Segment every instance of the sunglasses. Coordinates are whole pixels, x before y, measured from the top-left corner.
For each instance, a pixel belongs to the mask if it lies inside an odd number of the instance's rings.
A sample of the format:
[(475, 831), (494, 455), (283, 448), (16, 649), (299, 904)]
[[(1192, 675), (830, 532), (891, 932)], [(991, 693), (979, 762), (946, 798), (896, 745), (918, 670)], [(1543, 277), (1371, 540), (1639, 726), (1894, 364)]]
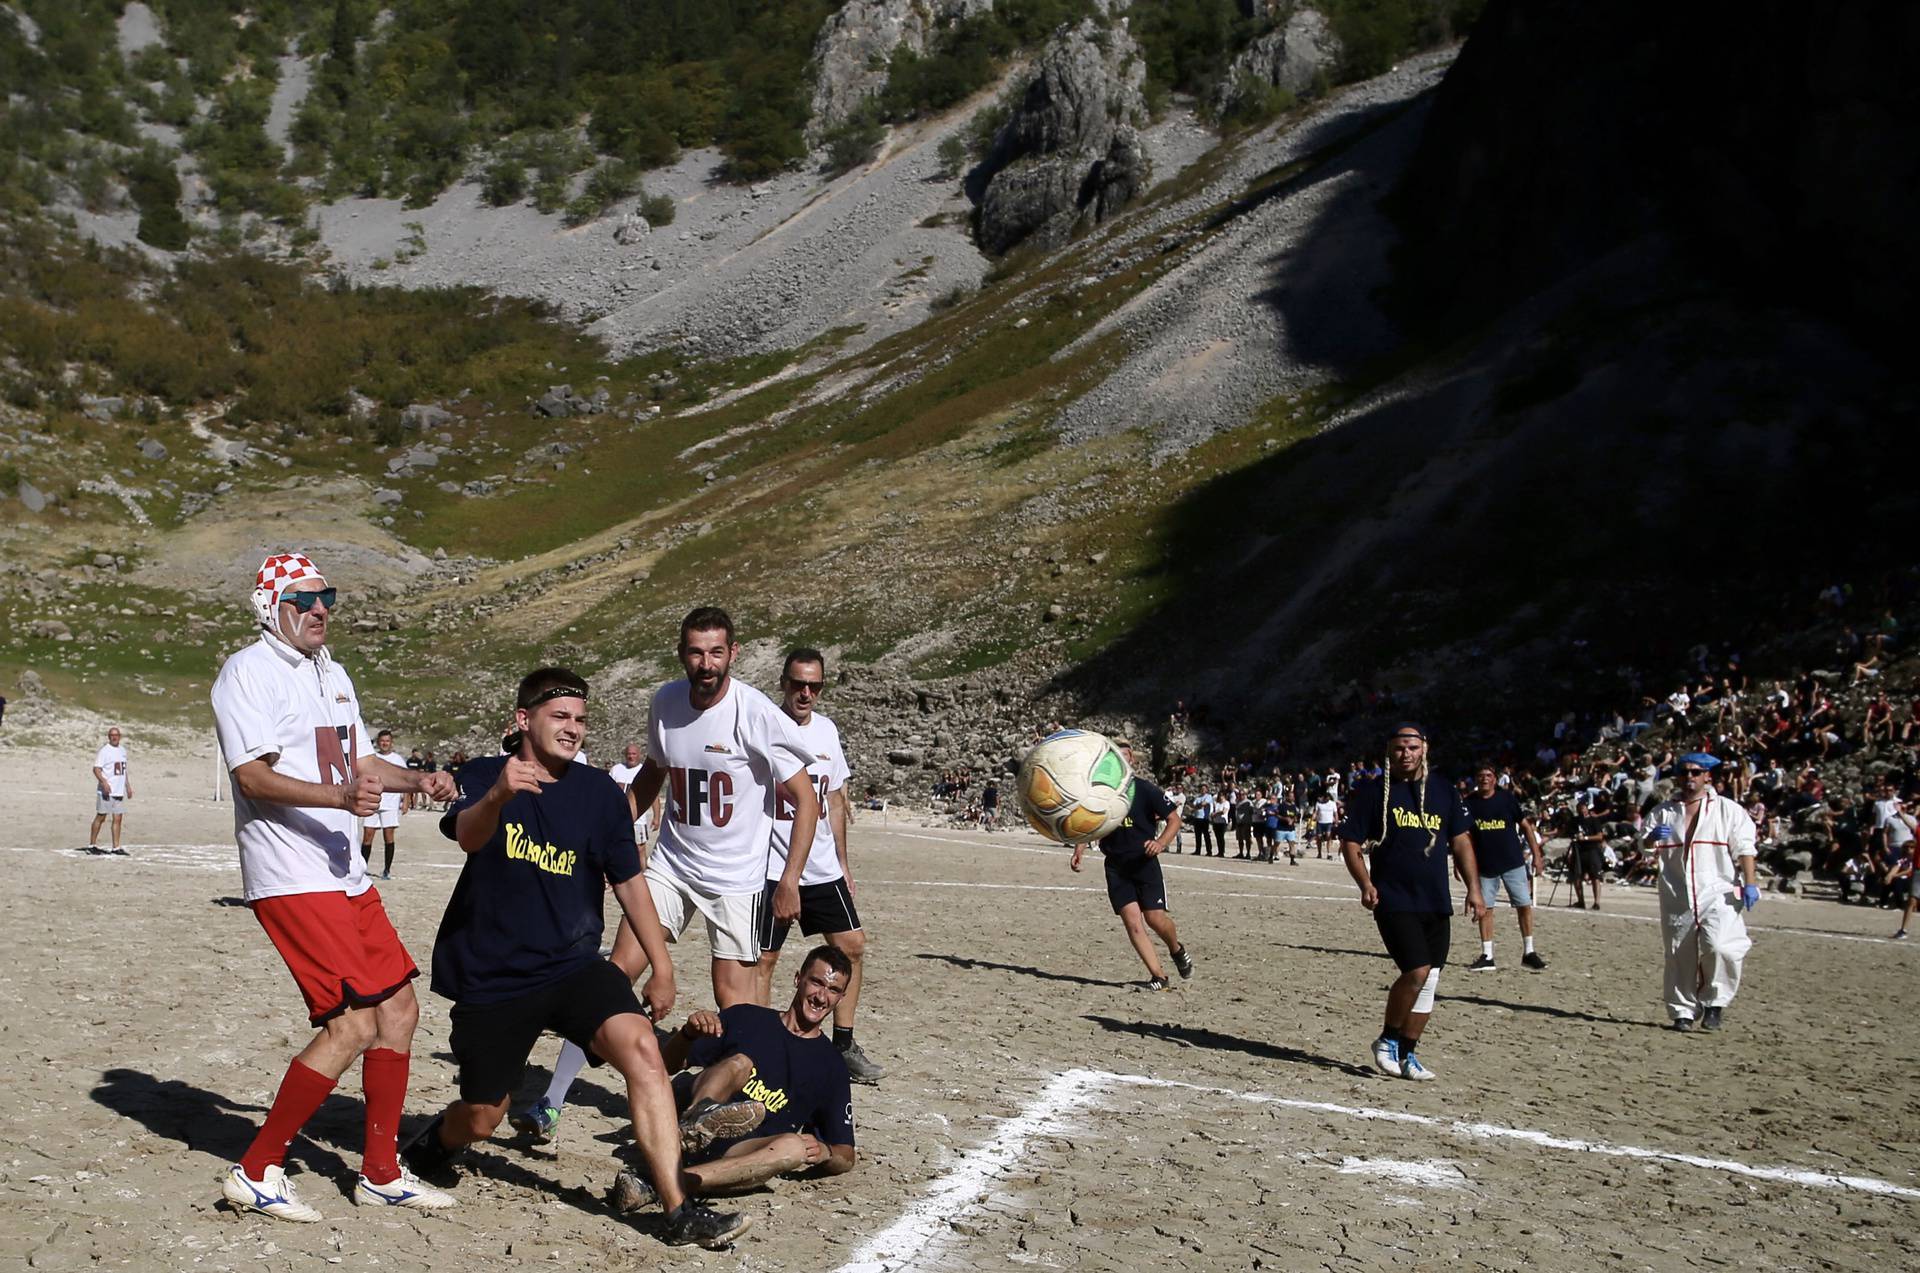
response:
[(282, 595), (281, 600), (294, 606), (302, 614), (310, 612), (316, 604), (322, 604), (330, 611), (335, 608), (338, 596), (338, 588), (329, 587), (318, 591), (307, 591), (289, 592)]
[(812, 692), (816, 694), (820, 693), (824, 687), (824, 681), (811, 681), (801, 680), (789, 677), (786, 682), (789, 688), (795, 692)]
[(1686, 776), (1701, 776), (1710, 772), (1702, 768), (1692, 767), (1682, 768), (1681, 773)]

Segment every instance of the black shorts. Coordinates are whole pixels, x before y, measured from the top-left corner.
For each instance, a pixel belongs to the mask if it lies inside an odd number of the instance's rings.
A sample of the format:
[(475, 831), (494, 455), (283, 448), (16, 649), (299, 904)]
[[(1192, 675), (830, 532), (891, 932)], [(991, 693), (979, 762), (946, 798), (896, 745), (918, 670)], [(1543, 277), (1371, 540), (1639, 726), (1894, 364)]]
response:
[(1597, 845), (1583, 844), (1578, 847), (1577, 859), (1579, 876), (1599, 880), (1604, 875), (1605, 867), (1604, 847)]
[(1451, 914), (1387, 911), (1375, 909), (1374, 916), (1377, 927), (1389, 954), (1399, 969), (1404, 972), (1423, 967), (1439, 968), (1446, 964), (1450, 946)]
[(477, 1004), (456, 1003), (451, 1011), (450, 1049), (458, 1066), (459, 1098), (471, 1104), (495, 1105), (518, 1090), (528, 1057), (543, 1031), (551, 1031), (584, 1049), (591, 1064), (600, 1064), (591, 1047), (594, 1035), (607, 1020), (625, 1013), (641, 1014), (642, 1009), (624, 972), (606, 959), (597, 959), (553, 983), (515, 999)]
[[(823, 884), (799, 886), (800, 906), (799, 924), (803, 935), (834, 934), (860, 930), (861, 925), (852, 896), (842, 878)], [(759, 946), (763, 952), (781, 950), (792, 921), (776, 921), (774, 914), (774, 894), (778, 881), (766, 881), (758, 910), (756, 927)]]
[(1119, 859), (1109, 858), (1105, 860), (1106, 885), (1110, 903), (1115, 914), (1119, 914), (1128, 903), (1137, 903), (1142, 911), (1167, 910), (1166, 891), (1159, 857), (1143, 855)]

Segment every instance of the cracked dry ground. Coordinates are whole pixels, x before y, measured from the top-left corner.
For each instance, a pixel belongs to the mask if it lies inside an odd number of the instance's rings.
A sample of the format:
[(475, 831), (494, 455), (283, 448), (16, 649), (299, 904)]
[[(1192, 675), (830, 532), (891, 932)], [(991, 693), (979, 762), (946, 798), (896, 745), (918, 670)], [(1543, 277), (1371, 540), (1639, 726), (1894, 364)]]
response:
[[(1759, 914), (1748, 985), (1719, 1038), (1661, 1030), (1652, 899), (1646, 892), (1609, 891), (1606, 911), (1542, 914), (1545, 975), (1519, 971), (1511, 916), (1500, 914), (1501, 972), (1449, 972), (1424, 1053), (1442, 1080), (1416, 1087), (1361, 1069), (1389, 972), (1371, 925), (1332, 861), (1275, 866), (1169, 857), (1174, 914), (1201, 965), (1195, 981), (1159, 996), (1130, 989), (1140, 970), (1107, 908), (1098, 873), (1069, 874), (1063, 855), (1024, 833), (988, 837), (871, 818), (854, 827), (859, 901), (874, 943), (860, 1038), (891, 1071), (881, 1087), (855, 1089), (862, 1165), (850, 1176), (745, 1196), (756, 1227), (730, 1254), (673, 1253), (601, 1208), (622, 1102), (590, 1074), (552, 1147), (499, 1144), (475, 1154), (447, 1216), (372, 1215), (349, 1204), (362, 1117), (356, 1072), (329, 1101), (290, 1163), (327, 1221), (298, 1227), (216, 1206), (219, 1176), (255, 1129), (288, 1057), (308, 1036), (292, 985), (248, 912), (237, 905), (228, 808), (205, 802), (206, 757), (150, 763), (129, 820), (130, 858), (81, 855), (86, 775), (73, 758), (13, 749), (7, 827), (0, 830), (0, 1060), (10, 1077), (0, 1115), (0, 1261), (34, 1268), (309, 1269), (325, 1262), (388, 1270), (517, 1265), (834, 1269), (859, 1257), (875, 1268), (1250, 1269), (1425, 1267), (1887, 1268), (1920, 1260), (1920, 1198), (1767, 1179), (1663, 1159), (1605, 1156), (1569, 1143), (1674, 1151), (1744, 1164), (1870, 1177), (1914, 1192), (1920, 1133), (1909, 1060), (1920, 1051), (1920, 1023), (1906, 1007), (1916, 952), (1878, 940), (1892, 928), (1885, 914), (1770, 896)], [(407, 817), (386, 902), (423, 964), (459, 858), (421, 816)], [(409, 1124), (453, 1095), (445, 1003), (423, 995)], [(1023, 1115), (1034, 1119), (1000, 1165), (917, 1221), (908, 1210)], [(704, 941), (681, 945), (683, 1009), (705, 998)], [(1094, 1071), (1069, 1101), (1035, 1119), (1036, 1101), (1058, 1074)], [(1472, 1133), (1464, 1122), (1553, 1133), (1554, 1145)], [(537, 1048), (528, 1083), (543, 1079), (556, 1045)]]

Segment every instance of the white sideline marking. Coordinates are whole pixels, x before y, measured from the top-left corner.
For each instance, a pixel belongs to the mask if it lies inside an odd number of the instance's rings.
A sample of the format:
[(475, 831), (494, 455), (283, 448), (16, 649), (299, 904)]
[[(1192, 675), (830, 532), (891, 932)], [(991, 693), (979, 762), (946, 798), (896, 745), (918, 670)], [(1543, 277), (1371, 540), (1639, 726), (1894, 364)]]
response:
[[(1130, 1074), (1074, 1069), (1055, 1075), (1017, 1115), (1004, 1121), (986, 1143), (968, 1152), (889, 1225), (862, 1244), (835, 1273), (898, 1273), (917, 1266), (920, 1257), (948, 1231), (949, 1221), (967, 1213), (986, 1196), (997, 1177), (1020, 1161), (1032, 1139), (1061, 1132), (1067, 1119), (1109, 1086), (1122, 1085), (1188, 1090), (1254, 1103), (1358, 1119), (1429, 1127), (1473, 1139), (1511, 1140), (1540, 1148), (1683, 1165), (1755, 1179), (1821, 1189), (1844, 1189), (1875, 1195), (1920, 1200), (1920, 1190), (1872, 1177), (1785, 1167), (1767, 1167), (1692, 1154), (1558, 1136), (1543, 1131), (1446, 1119), (1409, 1112), (1282, 1097)], [(1351, 1168), (1363, 1172), (1379, 1163)], [(1360, 1160), (1347, 1159), (1342, 1171)], [(1393, 1164), (1410, 1169), (1424, 1164)]]
[(1003, 1122), (987, 1143), (966, 1153), (954, 1167), (933, 1182), (925, 1194), (889, 1225), (862, 1244), (836, 1273), (880, 1273), (907, 1268), (947, 1229), (949, 1219), (963, 1214), (981, 1199), (997, 1176), (1020, 1160), (1032, 1138), (1057, 1133), (1068, 1116), (1093, 1098), (1102, 1082), (1115, 1076), (1076, 1068), (1055, 1076), (1019, 1114)]
[[(1887, 945), (1894, 944), (1887, 938), (1755, 923), (1749, 915), (1746, 923), (1750, 931), (1819, 938), (1847, 942)], [(1354, 904), (1352, 886), (1286, 878), (1272, 881), (1291, 887), (1325, 887), (1338, 889), (1344, 896), (1328, 897), (1270, 894), (1204, 894), (1208, 896), (1234, 896), (1269, 897), (1276, 900), (1331, 902)], [(1052, 855), (1062, 852), (1065, 847), (1043, 848), (889, 831), (897, 837), (996, 849), (1011, 852)], [(1656, 924), (1661, 922), (1658, 916), (1646, 916), (1613, 911), (1582, 911), (1569, 912), (1569, 918), (1616, 920)], [(1163, 869), (1175, 869), (1188, 873), (1216, 874), (1247, 880), (1247, 872), (1194, 866), (1176, 861), (1168, 862), (1162, 854)], [(1536, 903), (1536, 909), (1548, 909), (1544, 904)], [(1551, 911), (1556, 916), (1562, 914), (1558, 907)]]

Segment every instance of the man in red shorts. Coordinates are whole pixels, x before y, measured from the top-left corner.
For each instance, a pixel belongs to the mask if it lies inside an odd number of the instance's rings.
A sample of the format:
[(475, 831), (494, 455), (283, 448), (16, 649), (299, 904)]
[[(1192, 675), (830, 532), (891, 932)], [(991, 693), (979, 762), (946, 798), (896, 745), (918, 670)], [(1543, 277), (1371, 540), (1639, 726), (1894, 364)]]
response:
[(227, 659), (211, 690), (217, 733), (230, 773), (244, 897), (299, 985), (317, 1035), (290, 1063), (263, 1127), (222, 1187), (232, 1205), (292, 1221), (318, 1222), (321, 1212), (300, 1200), (282, 1169), (290, 1144), (356, 1058), (361, 1058), (366, 1113), (363, 1167), (353, 1195), (357, 1204), (432, 1209), (453, 1205), (453, 1198), (414, 1179), (397, 1161), (396, 1138), (407, 1089), (410, 1047), (419, 1009), (410, 982), (419, 972), (391, 925), (358, 850), (354, 820), (375, 813), (383, 791), (422, 792), (437, 800), (455, 794), (447, 774), (412, 772), (376, 757), (350, 678), (325, 648), (339, 595), (305, 555), (285, 552), (265, 559), (251, 597), (260, 639)]

